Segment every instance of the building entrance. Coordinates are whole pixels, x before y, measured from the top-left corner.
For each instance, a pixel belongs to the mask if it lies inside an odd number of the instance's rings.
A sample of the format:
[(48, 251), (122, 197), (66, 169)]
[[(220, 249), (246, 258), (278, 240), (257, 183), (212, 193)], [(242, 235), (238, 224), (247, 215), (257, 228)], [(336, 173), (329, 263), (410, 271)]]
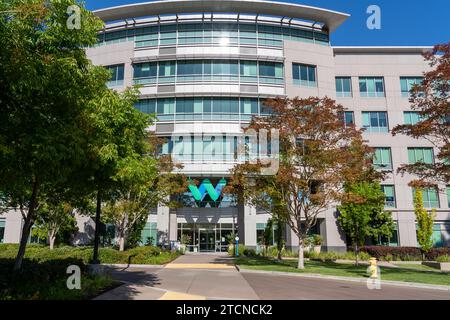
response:
[(231, 223), (178, 223), (178, 241), (182, 242), (186, 242), (186, 247), (189, 252), (227, 252), (230, 240), (233, 236), (234, 232), (234, 225)]
[(216, 242), (216, 239), (215, 230), (205, 229), (199, 229), (199, 246), (200, 252), (215, 252), (216, 250), (215, 246)]

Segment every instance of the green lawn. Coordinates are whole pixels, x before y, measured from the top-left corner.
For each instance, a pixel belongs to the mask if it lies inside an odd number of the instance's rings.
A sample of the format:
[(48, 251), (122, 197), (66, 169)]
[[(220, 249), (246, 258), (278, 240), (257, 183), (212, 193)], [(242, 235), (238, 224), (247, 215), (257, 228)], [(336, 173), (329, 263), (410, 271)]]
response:
[[(244, 269), (287, 272), (310, 273), (328, 275), (363, 278), (368, 276), (366, 272), (368, 266), (357, 266), (349, 264), (340, 264), (331, 262), (309, 261), (305, 261), (305, 270), (300, 270), (296, 268), (297, 264), (297, 260), (284, 260), (280, 262), (273, 259), (262, 257), (240, 257), (235, 259), (235, 263)], [(387, 268), (381, 267), (381, 279), (386, 280), (410, 282), (444, 285), (450, 285), (450, 274), (441, 272), (426, 272), (418, 270), (414, 270), (405, 268)]]
[(402, 268), (408, 269), (412, 269), (422, 271), (431, 271), (440, 273), (441, 271), (438, 269), (424, 265), (420, 264), (412, 264), (398, 263), (394, 263), (394, 265), (396, 265)]

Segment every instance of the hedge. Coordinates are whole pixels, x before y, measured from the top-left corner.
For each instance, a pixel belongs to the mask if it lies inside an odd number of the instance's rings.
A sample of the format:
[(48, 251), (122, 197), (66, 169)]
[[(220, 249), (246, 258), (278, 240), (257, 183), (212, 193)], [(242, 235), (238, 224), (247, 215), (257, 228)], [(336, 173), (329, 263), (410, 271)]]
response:
[[(400, 260), (405, 261), (418, 260), (422, 260), (422, 252), (420, 248), (414, 247), (401, 247), (379, 246), (364, 246), (360, 248), (360, 251), (365, 252), (374, 257), (380, 260)], [(436, 260), (437, 257), (444, 255), (450, 255), (450, 247), (443, 247), (441, 248), (433, 248), (427, 253), (425, 253), (425, 260)]]
[[(143, 246), (130, 249), (122, 252), (112, 248), (99, 248), (99, 258), (102, 263), (121, 264), (165, 264), (177, 258), (181, 253), (163, 250), (158, 247), (148, 246)], [(93, 247), (78, 247), (64, 246), (56, 248), (52, 250), (45, 246), (39, 245), (28, 245), (25, 254), (25, 258), (40, 261), (68, 259), (78, 259), (83, 261), (83, 263), (88, 264), (92, 258), (93, 252)], [(18, 248), (18, 244), (0, 244), (0, 258), (12, 259), (16, 256)]]

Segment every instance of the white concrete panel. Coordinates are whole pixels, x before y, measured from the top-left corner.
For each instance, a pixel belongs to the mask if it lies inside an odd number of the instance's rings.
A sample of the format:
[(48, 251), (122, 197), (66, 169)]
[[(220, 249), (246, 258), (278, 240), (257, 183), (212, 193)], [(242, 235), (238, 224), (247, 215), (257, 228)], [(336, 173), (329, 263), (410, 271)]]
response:
[(159, 55), (159, 49), (147, 49), (143, 50), (135, 50), (134, 55), (135, 58), (150, 57), (154, 57)]
[(157, 93), (157, 87), (155, 86), (148, 86), (140, 88), (140, 92), (142, 95), (155, 94)]

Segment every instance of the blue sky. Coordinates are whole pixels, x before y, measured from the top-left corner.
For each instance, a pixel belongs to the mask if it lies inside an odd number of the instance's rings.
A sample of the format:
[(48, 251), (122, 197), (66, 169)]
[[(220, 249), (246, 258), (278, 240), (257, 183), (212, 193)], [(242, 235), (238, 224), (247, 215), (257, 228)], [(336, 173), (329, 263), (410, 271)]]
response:
[[(410, 45), (427, 46), (450, 41), (450, 0), (444, 0), (287, 0), (283, 2), (292, 2), (334, 10), (347, 13), (352, 16), (331, 35), (332, 45), (398, 45), (405, 46)], [(366, 26), (366, 21), (369, 16), (366, 12), (367, 7), (374, 4), (381, 8), (381, 30), (369, 30)], [(87, 7), (92, 10), (132, 3), (149, 1), (131, 0), (85, 0)]]

